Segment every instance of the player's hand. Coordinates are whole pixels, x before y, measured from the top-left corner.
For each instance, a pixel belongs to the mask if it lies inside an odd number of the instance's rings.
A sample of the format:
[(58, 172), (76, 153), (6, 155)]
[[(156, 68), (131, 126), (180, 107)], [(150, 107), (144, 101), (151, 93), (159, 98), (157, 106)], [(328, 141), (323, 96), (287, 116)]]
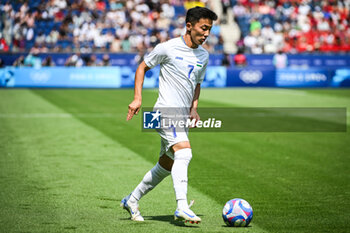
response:
[(200, 117), (198, 113), (197, 114), (197, 109), (195, 108), (191, 108), (190, 113), (190, 120), (193, 121), (191, 120), (195, 119), (195, 123), (194, 127), (190, 127), (192, 128), (196, 128), (196, 124), (200, 119)]
[(134, 115), (137, 115), (140, 110), (141, 104), (141, 100), (134, 99), (129, 105), (128, 108), (127, 122), (128, 121), (132, 119)]

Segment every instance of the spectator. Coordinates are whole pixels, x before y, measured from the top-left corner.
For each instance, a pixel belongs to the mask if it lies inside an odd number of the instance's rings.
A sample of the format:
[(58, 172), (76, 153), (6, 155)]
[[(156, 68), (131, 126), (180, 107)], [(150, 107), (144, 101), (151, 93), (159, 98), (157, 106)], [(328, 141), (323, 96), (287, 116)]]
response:
[(247, 50), (247, 52), (252, 53), (253, 53), (253, 49), (257, 47), (258, 45), (258, 39), (255, 35), (254, 37), (251, 33), (249, 35), (244, 38), (244, 46)]
[(240, 39), (236, 42), (237, 50), (240, 50), (245, 51), (244, 38), (243, 34), (241, 34)]
[(131, 52), (131, 46), (130, 41), (128, 35), (127, 37), (123, 39), (121, 43), (121, 47), (124, 52)]
[(73, 54), (66, 60), (65, 65), (65, 66), (80, 67), (84, 65), (84, 63), (81, 57), (80, 58), (80, 53), (75, 53), (77, 54)]
[(277, 52), (277, 48), (273, 42), (273, 39), (272, 38), (268, 38), (268, 39), (264, 41), (263, 50), (264, 53), (269, 53), (267, 54), (275, 53)]
[(317, 29), (320, 31), (330, 31), (330, 25), (327, 19), (324, 18), (323, 17), (317, 25)]
[(5, 66), (5, 65), (4, 61), (0, 58), (0, 68), (4, 68)]
[(247, 61), (246, 57), (243, 52), (242, 50), (238, 50), (237, 54), (234, 57), (234, 62), (235, 66), (239, 67), (243, 67), (247, 65)]
[(201, 2), (202, 1), (190, 0), (185, 1), (184, 5), (187, 11), (189, 9), (197, 6), (201, 7), (205, 7), (205, 3)]
[[(148, 1), (123, 1), (109, 0), (108, 3), (104, 0), (93, 1), (87, 0), (75, 0), (69, 1), (69, 6), (67, 0), (57, 0), (52, 1), (26, 2), (19, 7), (12, 7), (17, 4), (14, 2), (8, 2), (0, 5), (0, 9), (4, 13), (6, 21), (4, 22), (5, 26), (0, 29), (8, 39), (7, 44), (13, 45), (10, 50), (17, 51), (22, 51), (31, 47), (31, 44), (34, 42), (43, 47), (48, 48), (50, 52), (60, 52), (68, 50), (72, 47), (79, 52), (90, 52), (86, 45), (88, 45), (93, 51), (109, 49), (116, 52), (131, 52), (136, 50), (140, 43), (144, 44), (148, 50), (155, 45), (149, 41), (153, 31), (160, 31), (159, 38), (161, 42), (174, 35), (172, 31), (177, 28), (171, 26), (175, 19), (182, 24), (182, 29), (184, 23), (183, 16), (176, 12), (174, 6), (175, 2), (159, 1), (154, 2)], [(197, 5), (205, 6), (205, 1), (186, 1), (186, 6)], [(118, 41), (113, 38), (117, 35), (122, 45), (118, 45)], [(94, 46), (90, 46), (93, 41)], [(69, 10), (65, 10), (68, 6)]]
[(273, 57), (273, 63), (277, 69), (282, 69), (287, 67), (288, 63), (288, 59), (286, 54), (281, 50), (279, 50), (278, 53), (276, 53)]
[(37, 68), (41, 68), (41, 59), (35, 49), (34, 52), (30, 52), (26, 57), (24, 60), (24, 65), (27, 66)]
[(255, 18), (253, 18), (250, 24), (250, 33), (251, 31), (252, 35), (258, 36), (256, 35), (260, 35), (260, 31), (262, 27), (261, 23)]
[(236, 1), (238, 2), (234, 5), (233, 9), (233, 13), (236, 19), (237, 22), (237, 18), (243, 17), (243, 16), (247, 14), (248, 10), (247, 8), (242, 5), (240, 1)]
[(41, 31), (40, 31), (38, 35), (37, 35), (35, 39), (35, 43), (40, 44), (38, 45), (42, 45), (45, 41), (46, 37), (44, 33)]
[(104, 54), (102, 60), (100, 64), (100, 66), (111, 66), (110, 62), (110, 58), (108, 54)]
[(85, 64), (88, 66), (97, 66), (98, 62), (97, 64), (97, 58), (95, 54), (91, 54), (90, 56), (86, 56), (84, 60), (85, 60)]
[[(0, 32), (3, 36), (0, 45), (0, 51), (18, 52), (29, 51), (34, 43), (38, 44), (41, 52), (61, 52), (73, 49), (81, 53), (88, 53), (107, 50), (113, 52), (135, 52), (141, 43), (148, 51), (158, 43), (165, 40), (169, 37), (178, 37), (184, 32), (184, 14), (186, 9), (199, 5), (204, 6), (209, 4), (213, 5), (211, 1), (205, 0), (200, 1), (188, 0), (157, 1), (143, 0), (134, 1), (104, 0), (51, 0), (49, 1), (23, 1), (22, 5), (15, 1), (3, 1), (0, 5), (0, 13), (2, 17), (0, 24)], [(304, 46), (305, 42), (299, 37), (306, 37), (307, 52), (328, 52), (347, 51), (348, 45), (348, 39), (345, 35), (350, 26), (350, 7), (349, 0), (325, 1), (297, 0), (299, 1), (271, 0), (262, 1), (252, 0), (221, 0), (224, 16), (222, 24), (225, 20), (225, 12), (231, 10), (244, 38), (240, 41), (245, 41), (246, 36), (251, 42), (253, 37), (256, 42), (246, 47), (246, 52), (258, 54), (276, 51), (281, 48), (287, 48), (292, 44)], [(210, 50), (217, 51), (221, 46), (222, 41), (219, 34), (212, 35), (207, 45)], [(291, 52), (298, 51), (292, 47), (284, 50)], [(278, 43), (275, 38), (279, 32)], [(335, 28), (341, 31), (336, 33)]]
[(0, 34), (0, 51), (7, 52), (9, 51), (9, 47), (5, 39), (3, 37), (1, 32)]
[(55, 66), (55, 64), (51, 56), (48, 56), (43, 60), (42, 65), (44, 67), (51, 67)]
[(270, 39), (272, 40), (274, 38), (275, 34), (274, 30), (272, 29), (270, 25), (268, 25), (264, 26), (261, 30), (261, 35), (264, 39), (265, 41)]
[(222, 66), (229, 67), (231, 66), (230, 58), (229, 54), (225, 53), (224, 52), (223, 57), (221, 63)]
[(16, 67), (21, 67), (25, 66), (24, 61), (25, 57), (22, 55), (20, 56), (14, 61), (13, 66)]
[(49, 35), (46, 36), (45, 42), (49, 45), (54, 45), (56, 44), (58, 40), (59, 34), (58, 30), (55, 28), (51, 31), (50, 31)]
[(143, 60), (145, 55), (145, 53), (144, 49), (140, 49), (138, 53), (135, 57), (134, 59), (135, 63), (139, 65)]
[[(334, 29), (339, 29), (343, 34), (350, 25), (350, 18), (346, 16), (350, 10), (350, 5), (348, 1), (312, 1), (308, 0), (304, 1), (284, 1), (280, 0), (274, 1), (251, 1), (245, 0), (234, 3), (233, 10), (235, 18), (241, 29), (246, 47), (248, 52), (258, 54), (263, 52), (269, 53), (283, 49), (284, 52), (292, 53), (297, 52), (312, 52), (316, 51), (327, 52), (333, 52), (346, 51), (346, 43), (347, 39)], [(259, 40), (262, 36), (263, 41)]]
[(228, 10), (231, 6), (231, 0), (221, 0), (222, 10), (223, 18), (222, 16), (221, 23), (226, 24), (227, 22), (227, 12)]
[(121, 49), (121, 41), (117, 35), (116, 34), (111, 44), (111, 49), (110, 47), (111, 52), (119, 52), (123, 51)]

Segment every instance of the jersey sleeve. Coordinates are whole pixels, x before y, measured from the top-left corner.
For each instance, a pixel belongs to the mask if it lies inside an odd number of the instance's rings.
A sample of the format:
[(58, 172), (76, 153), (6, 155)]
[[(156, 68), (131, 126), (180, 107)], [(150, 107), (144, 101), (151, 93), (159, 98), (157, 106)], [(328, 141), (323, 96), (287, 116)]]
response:
[(208, 58), (207, 58), (205, 63), (204, 63), (202, 68), (199, 72), (198, 74), (197, 83), (201, 84), (203, 81), (204, 80), (207, 66), (208, 65), (209, 55)]
[(165, 61), (166, 57), (166, 50), (164, 44), (165, 43), (160, 43), (145, 57), (144, 61), (149, 68), (152, 68)]

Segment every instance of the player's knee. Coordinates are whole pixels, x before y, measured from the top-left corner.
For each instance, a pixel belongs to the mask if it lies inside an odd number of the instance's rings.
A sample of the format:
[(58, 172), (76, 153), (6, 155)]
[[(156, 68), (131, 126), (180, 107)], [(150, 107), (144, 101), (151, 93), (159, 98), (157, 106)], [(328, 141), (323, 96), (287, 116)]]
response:
[(171, 171), (172, 167), (174, 162), (173, 159), (172, 159), (165, 154), (160, 157), (158, 162), (160, 166), (161, 167), (166, 170), (169, 171)]
[(174, 153), (174, 156), (175, 160), (185, 160), (190, 161), (192, 158), (192, 152), (191, 148), (186, 148), (179, 150)]
[(188, 141), (182, 141), (178, 143), (176, 143), (176, 144), (172, 146), (172, 149), (174, 153), (179, 150), (181, 150), (187, 148), (191, 148), (190, 142)]

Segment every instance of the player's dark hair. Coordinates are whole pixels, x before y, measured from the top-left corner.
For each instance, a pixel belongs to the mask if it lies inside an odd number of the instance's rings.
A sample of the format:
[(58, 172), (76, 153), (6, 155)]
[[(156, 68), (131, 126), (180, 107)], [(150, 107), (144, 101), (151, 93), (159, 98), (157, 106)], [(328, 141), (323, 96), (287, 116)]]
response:
[(198, 7), (198, 6), (188, 10), (186, 16), (186, 23), (190, 22), (193, 25), (203, 18), (206, 19), (217, 20), (218, 16), (214, 12), (207, 8), (203, 7)]

